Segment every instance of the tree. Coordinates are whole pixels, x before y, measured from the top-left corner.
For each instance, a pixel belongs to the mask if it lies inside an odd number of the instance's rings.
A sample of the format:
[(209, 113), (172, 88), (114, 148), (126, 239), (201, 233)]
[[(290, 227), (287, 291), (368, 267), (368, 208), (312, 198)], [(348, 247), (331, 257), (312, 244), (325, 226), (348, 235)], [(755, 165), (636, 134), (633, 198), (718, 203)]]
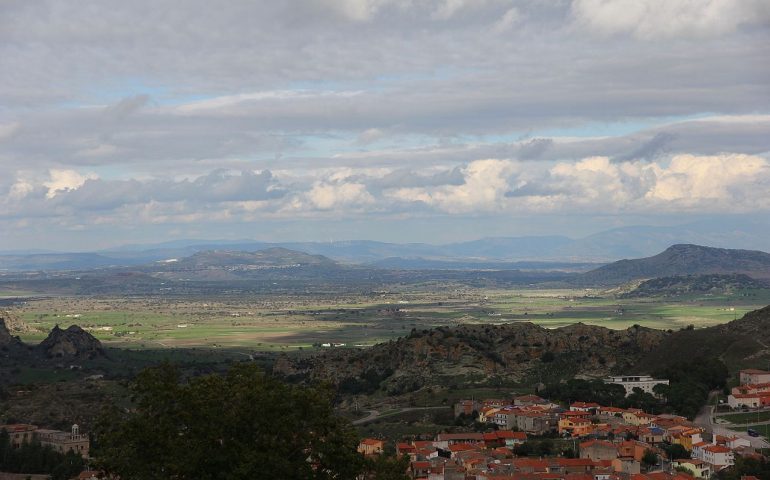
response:
[(690, 452), (680, 444), (663, 444), (661, 447), (665, 452), (669, 460), (686, 459), (691, 458)]
[(383, 455), (377, 455), (372, 458), (366, 460), (365, 473), (364, 477), (373, 480), (407, 480), (411, 478), (407, 473), (409, 465), (409, 457), (403, 454), (400, 458), (394, 457), (390, 457)]
[(358, 440), (351, 426), (343, 419), (334, 415), (332, 404), (333, 395), (330, 389), (291, 386), (267, 376), (250, 363), (233, 366), (226, 375), (201, 376), (182, 383), (180, 372), (167, 363), (141, 372), (132, 386), (134, 409), (127, 413), (114, 408), (103, 416), (97, 426), (98, 444), (95, 454), (100, 468), (125, 480), (190, 479), (211, 480), (220, 478), (239, 479), (296, 478), (319, 479), (352, 479), (364, 469), (363, 458), (356, 451)]
[(658, 458), (656, 453), (649, 449), (646, 449), (641, 460), (641, 464), (642, 463), (648, 467), (658, 464)]

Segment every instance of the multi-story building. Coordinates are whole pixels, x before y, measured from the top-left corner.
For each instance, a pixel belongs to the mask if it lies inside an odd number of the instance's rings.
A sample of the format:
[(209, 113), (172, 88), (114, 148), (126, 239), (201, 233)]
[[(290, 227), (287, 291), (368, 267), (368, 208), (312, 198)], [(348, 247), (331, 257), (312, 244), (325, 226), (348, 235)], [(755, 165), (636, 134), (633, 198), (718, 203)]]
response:
[(648, 375), (624, 375), (620, 376), (613, 376), (605, 379), (605, 383), (617, 384), (623, 386), (626, 391), (626, 396), (631, 394), (636, 387), (646, 393), (655, 394), (653, 390), (655, 386), (660, 384), (667, 385), (669, 384), (669, 380), (665, 379), (655, 379)]
[(88, 457), (89, 454), (90, 442), (88, 434), (81, 434), (79, 430), (79, 426), (76, 424), (72, 426), (71, 432), (66, 432), (57, 430), (39, 429), (35, 432), (37, 438), (43, 446), (49, 446), (56, 451), (62, 453), (66, 453), (72, 451), (79, 454), (83, 457)]
[(12, 448), (19, 448), (24, 443), (28, 443), (32, 442), (34, 434), (37, 429), (36, 426), (28, 424), (9, 424), (0, 426), (0, 429), (7, 431)]

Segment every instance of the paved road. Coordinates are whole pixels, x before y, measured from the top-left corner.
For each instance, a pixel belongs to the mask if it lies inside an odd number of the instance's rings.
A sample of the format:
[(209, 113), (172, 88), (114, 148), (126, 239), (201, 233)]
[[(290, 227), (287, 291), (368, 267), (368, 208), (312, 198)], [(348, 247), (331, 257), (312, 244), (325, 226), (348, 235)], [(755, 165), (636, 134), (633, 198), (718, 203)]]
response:
[(396, 416), (406, 412), (424, 410), (442, 409), (451, 408), (447, 406), (438, 406), (434, 407), (408, 407), (400, 409), (394, 412), (388, 412), (382, 413), (377, 410), (369, 410), (367, 416), (357, 420), (350, 422), (354, 425), (359, 425), (371, 422), (380, 418), (385, 417)]
[[(695, 424), (704, 428), (707, 432), (719, 435), (728, 436), (737, 436), (745, 439), (749, 441), (753, 448), (761, 449), (762, 448), (770, 448), (770, 442), (761, 437), (751, 437), (746, 432), (732, 430), (721, 425), (713, 424), (714, 408), (713, 404), (706, 404), (701, 410), (694, 420)], [(712, 392), (709, 396), (709, 403), (710, 403), (716, 392)]]

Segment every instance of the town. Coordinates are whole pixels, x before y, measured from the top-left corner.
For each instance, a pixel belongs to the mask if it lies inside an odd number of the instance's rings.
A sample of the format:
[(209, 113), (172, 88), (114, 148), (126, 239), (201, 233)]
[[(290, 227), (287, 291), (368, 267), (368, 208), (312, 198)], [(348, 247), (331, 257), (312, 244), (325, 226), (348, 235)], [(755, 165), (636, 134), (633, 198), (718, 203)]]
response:
[[(746, 438), (745, 434), (712, 426), (710, 415), (706, 426), (674, 414), (654, 415), (632, 407), (626, 409), (589, 402), (573, 402), (567, 406), (531, 394), (505, 399), (463, 400), (454, 405), (455, 417), (474, 417), (477, 422), (489, 428), (484, 432), (440, 433), (431, 439), (417, 439), (395, 442), (395, 454), (409, 456), (409, 475), (414, 479), (441, 480), (664, 480), (707, 479), (734, 465), (736, 458), (763, 459), (763, 450), (770, 446), (763, 440)], [(770, 372), (752, 369), (740, 371), (741, 385), (734, 387), (728, 398), (730, 407), (740, 410), (765, 406), (770, 390)], [(604, 381), (625, 384), (630, 395), (634, 388), (651, 391), (653, 386), (668, 381), (647, 376), (610, 377)], [(387, 442), (383, 439), (364, 438), (359, 445), (359, 452), (368, 455), (379, 455), (385, 452)]]

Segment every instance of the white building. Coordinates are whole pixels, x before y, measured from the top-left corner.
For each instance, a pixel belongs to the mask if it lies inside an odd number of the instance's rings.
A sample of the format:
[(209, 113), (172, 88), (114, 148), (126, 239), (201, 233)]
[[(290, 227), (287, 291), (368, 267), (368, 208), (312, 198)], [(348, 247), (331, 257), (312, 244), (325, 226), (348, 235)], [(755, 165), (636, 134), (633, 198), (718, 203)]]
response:
[(726, 467), (734, 464), (734, 455), (731, 449), (724, 446), (705, 443), (702, 443), (693, 445), (693, 450), (692, 454), (693, 458), (704, 461), (712, 466), (714, 471), (718, 471)]
[(609, 383), (622, 385), (625, 388), (627, 396), (633, 393), (634, 388), (639, 388), (644, 392), (655, 395), (653, 388), (660, 384), (669, 385), (669, 380), (665, 379), (655, 379), (648, 375), (625, 375), (621, 376), (613, 376), (605, 379), (605, 383)]

